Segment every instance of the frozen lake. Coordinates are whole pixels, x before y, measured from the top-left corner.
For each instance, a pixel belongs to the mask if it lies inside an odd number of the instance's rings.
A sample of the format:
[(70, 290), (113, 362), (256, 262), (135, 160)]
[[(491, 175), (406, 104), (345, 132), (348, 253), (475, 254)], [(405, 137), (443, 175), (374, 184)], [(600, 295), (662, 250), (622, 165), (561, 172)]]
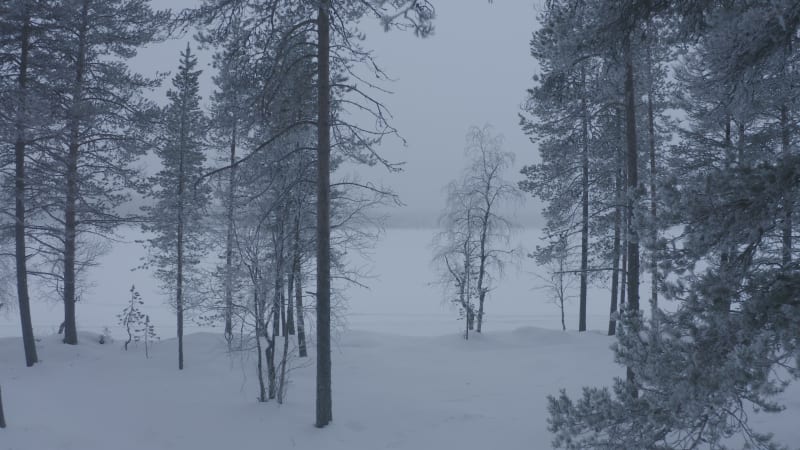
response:
[[(349, 329), (415, 336), (434, 336), (460, 331), (463, 325), (454, 306), (444, 301), (441, 286), (435, 285), (436, 275), (431, 264), (430, 244), (436, 229), (392, 228), (387, 230), (367, 259), (356, 254), (350, 256), (355, 265), (368, 268), (372, 275), (361, 280), (369, 289), (352, 286), (344, 288), (347, 310), (339, 314), (340, 325)], [(99, 333), (107, 326), (114, 335), (120, 333), (116, 317), (126, 305), (131, 285), (135, 285), (145, 303), (143, 310), (150, 315), (161, 338), (174, 336), (174, 315), (149, 271), (133, 269), (140, 264), (145, 252), (141, 244), (133, 241), (142, 237), (137, 233), (128, 233), (123, 240), (112, 245), (109, 252), (100, 258), (97, 266), (90, 269), (86, 277), (90, 284), (85, 286), (77, 306), (79, 330)], [(545, 274), (532, 259), (524, 257), (518, 267), (508, 267), (504, 277), (486, 301), (485, 332), (506, 331), (525, 326), (560, 329), (559, 309), (548, 298), (548, 291), (539, 288), (544, 284), (535, 274)], [(55, 295), (32, 289), (33, 321), (38, 336), (55, 333), (62, 319), (62, 307)], [(610, 295), (605, 287), (590, 287), (588, 305), (588, 325), (590, 330), (606, 330)], [(16, 336), (20, 334), (16, 309), (0, 313), (0, 337)], [(512, 242), (528, 252), (539, 242), (539, 230), (530, 228), (521, 231)], [(567, 328), (577, 329), (577, 300), (567, 305)], [(215, 330), (190, 323), (186, 332)], [(643, 285), (641, 290), (643, 297), (650, 287)]]

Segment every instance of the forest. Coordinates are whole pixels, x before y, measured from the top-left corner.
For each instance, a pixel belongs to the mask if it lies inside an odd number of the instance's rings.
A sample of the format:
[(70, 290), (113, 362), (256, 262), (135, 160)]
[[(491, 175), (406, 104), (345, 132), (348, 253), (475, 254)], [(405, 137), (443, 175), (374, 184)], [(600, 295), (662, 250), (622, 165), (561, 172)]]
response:
[[(392, 77), (364, 29), (378, 28), (396, 40), (408, 34), (427, 45), (448, 31), (437, 28), (452, 0), (197, 0), (185, 10), (151, 0), (0, 0), (0, 316), (13, 317), (16, 333), (0, 340), (0, 448), (32, 448), (117, 448), (204, 448), (215, 448), (215, 437), (180, 443), (169, 424), (146, 423), (160, 431), (139, 443), (114, 431), (90, 444), (73, 437), (80, 425), (34, 437), (25, 415), (46, 408), (47, 391), (34, 392), (64, 376), (77, 392), (62, 392), (65, 412), (89, 420), (78, 405), (88, 398), (104, 409), (101, 377), (132, 384), (116, 413), (133, 424), (153, 408), (166, 419), (193, 409), (216, 408), (232, 417), (251, 397), (230, 404), (228, 388), (256, 395), (256, 404), (279, 404), (281, 409), (249, 410), (242, 420), (195, 417), (218, 427), (253, 428), (267, 420), (279, 448), (357, 448), (480, 448), (507, 427), (507, 448), (624, 449), (779, 448), (800, 438), (790, 420), (800, 412), (800, 265), (796, 234), (800, 227), (800, 2), (789, 0), (556, 0), (530, 1), (526, 49), (536, 68), (518, 95), (517, 123), (466, 125), (461, 158), (441, 157), (459, 175), (444, 180), (436, 230), (391, 247), (383, 245), (387, 211), (404, 205), (402, 196), (375, 171), (403, 178), (404, 164), (387, 155), (388, 142), (406, 142), (392, 112)], [(444, 308), (461, 330), (449, 337), (425, 338), (347, 330), (349, 287), (370, 287), (370, 272), (357, 256), (378, 248), (393, 264), (399, 295), (418, 296), (412, 284), (427, 282), (424, 301)], [(128, 282), (113, 330), (82, 331), (80, 317), (103, 257), (127, 238), (143, 250), (134, 269), (149, 274), (168, 307), (174, 340), (160, 334), (148, 298)], [(533, 296), (558, 310), (557, 329), (495, 327), (515, 276), (538, 288)], [(132, 64), (141, 51), (175, 39), (182, 42), (167, 71), (145, 76)], [(56, 297), (61, 320), (55, 337), (37, 328), (32, 308)], [(533, 206), (542, 226), (535, 242), (516, 243), (521, 233), (513, 211)], [(174, 383), (161, 405), (142, 402), (159, 381)], [(488, 15), (467, 25), (476, 35), (503, 27)], [(383, 417), (369, 396), (390, 395), (398, 410)], [(511, 148), (502, 131), (509, 125), (526, 137), (526, 148)], [(403, 259), (412, 241), (427, 248), (423, 262)], [(590, 310), (603, 304), (602, 332), (592, 328)], [(517, 0), (469, 0), (491, 11)], [(492, 95), (497, 86), (489, 80), (467, 89)], [(223, 368), (225, 382), (196, 398)], [(429, 85), (429, 105), (447, 101)], [(511, 275), (522, 263), (536, 266), (534, 272)], [(415, 299), (408, 299), (402, 312), (414, 315)], [(197, 325), (215, 330), (207, 334), (186, 331)], [(334, 421), (334, 402), (346, 419)], [(297, 426), (313, 422), (316, 435)], [(421, 63), (406, 70), (425, 73)]]

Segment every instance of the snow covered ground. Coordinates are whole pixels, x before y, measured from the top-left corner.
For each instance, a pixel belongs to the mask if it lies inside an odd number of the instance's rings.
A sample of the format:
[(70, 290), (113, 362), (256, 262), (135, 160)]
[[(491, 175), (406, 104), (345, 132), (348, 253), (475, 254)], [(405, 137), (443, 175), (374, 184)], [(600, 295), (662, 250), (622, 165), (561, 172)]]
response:
[(53, 336), (40, 341), (41, 363), (30, 370), (15, 362), (19, 339), (0, 339), (0, 372), (9, 428), (0, 431), (1, 450), (110, 450), (173, 449), (202, 450), (275, 448), (364, 450), (383, 449), (485, 449), (500, 445), (505, 449), (548, 448), (544, 396), (561, 386), (576, 390), (583, 383), (610, 379), (622, 371), (610, 363), (609, 339), (593, 333), (582, 335), (529, 328), (479, 337), (467, 343), (455, 334), (438, 337), (405, 337), (353, 331), (340, 334), (334, 356), (334, 425), (324, 431), (313, 428), (313, 365), (295, 369), (285, 405), (256, 403), (257, 389), (253, 361), (242, 361), (239, 356), (229, 356), (219, 335), (197, 333), (188, 337), (186, 370), (180, 374), (176, 369), (174, 340), (157, 344), (149, 361), (141, 348), (123, 353), (118, 342), (102, 345), (85, 333), (79, 347), (65, 347)]
[[(589, 333), (561, 332), (557, 308), (546, 301), (531, 273), (536, 269), (527, 259), (518, 272), (512, 269), (487, 305), (486, 332), (463, 341), (455, 311), (442, 303), (429, 266), (431, 230), (391, 229), (374, 251), (371, 290), (349, 289), (346, 322), (338, 328), (334, 350), (334, 423), (323, 431), (313, 428), (314, 380), (313, 353), (307, 361), (296, 357), (286, 404), (258, 404), (253, 355), (229, 354), (218, 330), (191, 329), (186, 344), (186, 371), (178, 372), (171, 314), (163, 304), (156, 287), (145, 271), (129, 272), (143, 252), (136, 243), (117, 244), (91, 275), (96, 285), (85, 292), (78, 308), (81, 346), (63, 346), (53, 334), (60, 320), (60, 307), (37, 302), (34, 312), (41, 364), (25, 369), (19, 337), (0, 338), (0, 380), (9, 428), (0, 431), (0, 450), (285, 449), (332, 450), (425, 449), (549, 449), (551, 437), (546, 430), (546, 397), (564, 387), (574, 396), (583, 385), (609, 385), (614, 376), (624, 376), (624, 370), (612, 362), (611, 340), (600, 331), (606, 327), (608, 302), (605, 290), (590, 290)], [(145, 301), (145, 311), (156, 317), (162, 341), (152, 348), (151, 358), (146, 360), (142, 346), (123, 352), (120, 340), (100, 345), (97, 333), (106, 325), (119, 337), (115, 316), (122, 308), (132, 282), (136, 284)], [(800, 441), (800, 387), (795, 385), (781, 398), (788, 409), (779, 415), (755, 414), (751, 420), (757, 429), (775, 432), (780, 442), (796, 447)], [(2, 335), (17, 336), (16, 315), (0, 319)], [(536, 231), (530, 230), (519, 237), (522, 244), (535, 245)], [(575, 303), (568, 309), (568, 328), (576, 328)]]
[[(63, 346), (53, 335), (39, 342), (41, 363), (27, 370), (18, 357), (21, 344), (18, 338), (0, 339), (0, 371), (8, 428), (0, 431), (0, 450), (109, 450), (178, 449), (193, 450), (246, 449), (355, 450), (398, 449), (420, 450), (501, 448), (505, 450), (550, 448), (550, 436), (546, 429), (546, 396), (563, 387), (575, 395), (582, 385), (606, 384), (615, 376), (623, 376), (623, 369), (611, 363), (610, 339), (595, 331), (582, 334), (534, 328), (489, 333), (466, 342), (455, 333), (437, 337), (389, 335), (362, 331), (345, 331), (338, 336), (334, 354), (334, 423), (323, 431), (312, 427), (314, 406), (314, 368), (310, 361), (296, 360), (286, 404), (258, 403), (254, 361), (228, 355), (220, 335), (205, 333), (189, 335), (186, 344), (187, 360), (184, 372), (177, 372), (175, 340), (166, 340), (156, 345), (147, 360), (141, 347), (124, 352), (119, 341), (101, 346), (94, 335), (83, 334), (80, 347)], [(795, 387), (787, 395), (789, 409), (777, 416), (755, 415), (754, 424), (776, 432), (782, 442), (795, 445), (800, 441), (797, 419), (800, 415), (800, 391)]]

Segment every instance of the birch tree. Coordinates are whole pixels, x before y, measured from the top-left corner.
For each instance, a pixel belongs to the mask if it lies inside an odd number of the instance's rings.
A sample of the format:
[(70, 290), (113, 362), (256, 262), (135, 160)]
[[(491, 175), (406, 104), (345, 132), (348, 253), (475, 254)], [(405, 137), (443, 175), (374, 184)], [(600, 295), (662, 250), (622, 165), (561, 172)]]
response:
[[(516, 185), (505, 179), (503, 174), (513, 166), (514, 154), (503, 151), (503, 137), (495, 134), (489, 125), (480, 128), (474, 126), (468, 131), (465, 152), (470, 162), (461, 178), (448, 186), (447, 204), (439, 224), (445, 228), (435, 240), (435, 253), (434, 262), (442, 266), (443, 276), (454, 284), (458, 292), (457, 301), (464, 312), (467, 323), (466, 338), (471, 327), (472, 316), (476, 321), (476, 332), (481, 333), (486, 300), (496, 281), (502, 274), (506, 263), (516, 255), (516, 250), (510, 247), (510, 242), (513, 226), (510, 220), (503, 214), (502, 209), (512, 206), (521, 197)], [(473, 306), (472, 301), (473, 295), (477, 304)]]

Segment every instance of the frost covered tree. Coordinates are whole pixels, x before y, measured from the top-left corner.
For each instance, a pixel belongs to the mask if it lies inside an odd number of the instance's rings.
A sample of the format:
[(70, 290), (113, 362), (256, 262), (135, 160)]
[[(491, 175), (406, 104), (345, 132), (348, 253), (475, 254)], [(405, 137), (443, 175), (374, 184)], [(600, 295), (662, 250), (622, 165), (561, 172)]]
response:
[(473, 216), (475, 209), (473, 203), (474, 199), (464, 195), (458, 188), (457, 183), (450, 183), (447, 187), (446, 211), (439, 217), (439, 225), (442, 230), (434, 238), (433, 243), (434, 251), (433, 262), (439, 271), (440, 281), (443, 285), (445, 294), (448, 300), (456, 304), (465, 322), (464, 338), (468, 340), (470, 331), (474, 330), (475, 312), (474, 302), (475, 294), (476, 239), (475, 221)]
[[(476, 332), (481, 333), (487, 296), (497, 278), (502, 275), (505, 264), (516, 255), (516, 251), (509, 246), (513, 227), (510, 220), (503, 215), (502, 208), (510, 206), (521, 196), (515, 185), (504, 178), (505, 172), (513, 166), (514, 154), (503, 150), (503, 137), (495, 134), (489, 125), (481, 127), (471, 127), (467, 134), (465, 152), (470, 162), (462, 177), (448, 186), (447, 204), (439, 222), (444, 229), (434, 240), (435, 251), (434, 262), (440, 266), (444, 279), (454, 283), (458, 293), (456, 300), (464, 313), (467, 323), (467, 338), (473, 316), (476, 322)], [(472, 303), (473, 296), (477, 304)]]
[[(277, 0), (254, 2), (247, 0), (205, 0), (199, 9), (188, 14), (187, 19), (203, 25), (212, 41), (224, 38), (230, 31), (230, 18), (244, 14), (253, 17), (248, 35), (259, 35), (276, 44), (276, 52), (267, 54), (278, 59), (287, 56), (285, 44), (298, 41), (305, 50), (300, 55), (315, 62), (316, 90), (316, 120), (295, 120), (268, 139), (275, 139), (297, 127), (314, 126), (317, 132), (316, 155), (317, 214), (316, 241), (317, 377), (316, 427), (324, 427), (332, 421), (330, 324), (331, 276), (331, 150), (336, 149), (340, 157), (373, 164), (390, 164), (374, 150), (384, 136), (395, 132), (386, 120), (383, 106), (358, 85), (363, 78), (351, 71), (354, 65), (365, 64), (369, 68), (377, 68), (370, 53), (362, 49), (356, 24), (363, 16), (377, 15), (387, 29), (399, 23), (413, 28), (417, 34), (426, 35), (432, 30), (433, 9), (427, 0), (374, 1), (326, 0), (306, 4)], [(374, 117), (375, 129), (367, 129), (345, 120), (337, 108), (353, 107)], [(265, 73), (265, 79), (275, 82), (288, 81), (278, 71)], [(247, 48), (249, 44), (244, 40), (239, 48)], [(349, 81), (344, 75), (354, 75)]]
[(538, 86), (529, 91), (529, 98), (524, 107), (526, 115), (522, 119), (523, 130), (540, 145), (541, 163), (523, 167), (524, 180), (519, 188), (540, 198), (548, 204), (544, 212), (547, 223), (546, 234), (557, 237), (538, 252), (539, 260), (554, 253), (547, 248), (560, 245), (561, 234), (580, 234), (580, 266), (577, 270), (580, 276), (579, 311), (579, 331), (586, 331), (586, 311), (589, 270), (590, 191), (590, 103), (592, 60), (584, 54), (576, 53), (573, 42), (568, 39), (576, 25), (569, 21), (570, 16), (559, 9), (560, 2), (551, 2), (548, 10), (542, 17), (544, 25), (531, 41), (532, 51), (543, 69)]
[[(637, 31), (652, 25), (686, 51), (674, 63), (678, 105), (687, 115), (677, 133), (681, 140), (665, 168), (666, 188), (661, 192), (659, 220), (671, 226), (669, 244), (658, 261), (665, 274), (659, 293), (678, 306), (672, 314), (655, 309), (653, 319), (646, 320), (631, 307), (623, 314), (615, 351), (617, 361), (628, 367), (628, 377), (616, 380), (613, 389), (586, 388), (576, 401), (565, 392), (549, 399), (549, 429), (555, 434), (554, 446), (568, 448), (725, 448), (728, 439), (738, 435), (751, 448), (778, 448), (768, 435), (755, 430), (748, 419), (754, 410), (777, 413), (781, 408), (774, 397), (799, 375), (797, 337), (800, 331), (800, 302), (797, 296), (798, 275), (789, 233), (798, 184), (798, 165), (791, 113), (797, 94), (788, 77), (796, 63), (800, 9), (796, 2), (756, 2), (694, 3), (686, 2), (614, 3), (606, 11), (628, 11), (626, 22)], [(601, 42), (619, 27), (607, 26), (622, 16), (596, 14), (599, 26), (584, 34), (587, 41)], [(622, 40), (621, 55), (630, 55), (632, 43)], [(626, 75), (627, 106), (634, 85)], [(626, 73), (630, 75), (633, 58), (626, 56)], [(741, 24), (747, 24), (747, 32), (741, 33)]]
[(50, 257), (59, 267), (53, 274), (64, 302), (64, 343), (78, 344), (75, 308), (79, 291), (78, 274), (90, 262), (82, 259), (92, 253), (80, 236), (106, 236), (118, 225), (128, 220), (115, 209), (129, 198), (130, 191), (136, 187), (137, 174), (129, 164), (148, 147), (146, 136), (154, 105), (143, 98), (142, 93), (159, 83), (131, 72), (125, 62), (136, 55), (137, 48), (158, 40), (168, 18), (168, 13), (153, 11), (146, 0), (62, 0), (53, 3), (50, 13), (55, 25), (48, 35), (52, 50), (49, 90), (54, 102), (57, 127), (50, 140), (42, 145), (44, 161), (28, 172), (29, 179), (35, 179), (37, 206), (47, 218), (40, 227), (39, 252)]
[[(240, 184), (237, 174), (237, 164), (248, 144), (248, 136), (259, 116), (257, 107), (254, 103), (252, 90), (258, 87), (248, 76), (247, 62), (235, 48), (228, 48), (227, 41), (220, 45), (221, 50), (214, 54), (214, 66), (219, 71), (213, 79), (217, 90), (212, 94), (211, 121), (212, 128), (210, 138), (214, 146), (224, 150), (220, 152), (224, 154), (221, 159), (228, 165), (226, 176), (217, 183), (218, 187), (216, 194), (224, 210), (223, 217), (218, 220), (224, 227), (224, 253), (225, 265), (220, 269), (223, 280), (223, 306), (224, 334), (229, 346), (233, 338), (236, 255), (234, 241), (234, 225), (237, 201), (237, 194)], [(235, 43), (238, 38), (237, 29), (234, 25), (231, 40)]]
[(156, 275), (167, 291), (172, 294), (177, 317), (178, 366), (181, 371), (184, 365), (183, 330), (186, 310), (198, 301), (187, 296), (196, 286), (200, 259), (208, 250), (203, 238), (205, 231), (204, 217), (210, 194), (208, 186), (200, 183), (204, 170), (204, 148), (208, 122), (200, 108), (199, 81), (200, 70), (195, 70), (197, 60), (187, 43), (186, 50), (181, 52), (179, 69), (172, 81), (173, 87), (167, 93), (170, 103), (164, 108), (161, 129), (161, 145), (155, 149), (162, 163), (162, 169), (151, 180), (152, 187), (148, 195), (155, 199), (155, 204), (145, 209), (150, 217), (143, 228), (156, 236), (148, 240), (150, 251), (149, 258), (156, 268)]
[(0, 80), (0, 97), (7, 108), (0, 115), (0, 125), (3, 147), (13, 147), (13, 174), (8, 174), (9, 178), (13, 178), (15, 262), (17, 295), (17, 306), (19, 310), (26, 364), (30, 367), (38, 361), (32, 326), (28, 280), (28, 249), (26, 236), (29, 218), (26, 209), (30, 208), (28, 182), (26, 173), (27, 159), (31, 158), (31, 146), (46, 131), (48, 114), (47, 100), (44, 88), (47, 84), (48, 56), (53, 54), (44, 36), (53, 23), (48, 11), (53, 2), (24, 0), (2, 2), (0, 6)]
[(573, 274), (568, 269), (572, 252), (569, 251), (569, 241), (566, 233), (562, 233), (558, 240), (552, 245), (547, 246), (547, 253), (539, 249), (532, 257), (536, 258), (537, 262), (542, 266), (547, 268), (547, 275), (538, 276), (544, 284), (541, 287), (549, 292), (551, 301), (559, 307), (562, 330), (567, 331), (565, 316), (566, 303), (573, 297), (569, 292), (573, 286), (574, 282)]
[(568, 253), (576, 253), (575, 264), (566, 269), (580, 276), (578, 323), (578, 331), (585, 331), (588, 285), (594, 280), (603, 280), (610, 272), (611, 278), (612, 316), (615, 308), (620, 275), (621, 240), (629, 234), (622, 232), (625, 197), (620, 180), (625, 154), (624, 150), (623, 85), (619, 81), (624, 73), (622, 65), (611, 49), (588, 46), (581, 41), (580, 31), (590, 26), (596, 2), (552, 1), (541, 15), (542, 27), (534, 33), (530, 49), (540, 65), (540, 72), (534, 78), (536, 85), (530, 90), (523, 108), (521, 123), (523, 130), (539, 146), (540, 162), (523, 167), (520, 188), (545, 202), (544, 216), (547, 221), (543, 246), (538, 247), (533, 256), (543, 263), (548, 263), (547, 257), (557, 255), (552, 248), (561, 245), (561, 237), (565, 232), (569, 241), (576, 243), (567, 247)]

